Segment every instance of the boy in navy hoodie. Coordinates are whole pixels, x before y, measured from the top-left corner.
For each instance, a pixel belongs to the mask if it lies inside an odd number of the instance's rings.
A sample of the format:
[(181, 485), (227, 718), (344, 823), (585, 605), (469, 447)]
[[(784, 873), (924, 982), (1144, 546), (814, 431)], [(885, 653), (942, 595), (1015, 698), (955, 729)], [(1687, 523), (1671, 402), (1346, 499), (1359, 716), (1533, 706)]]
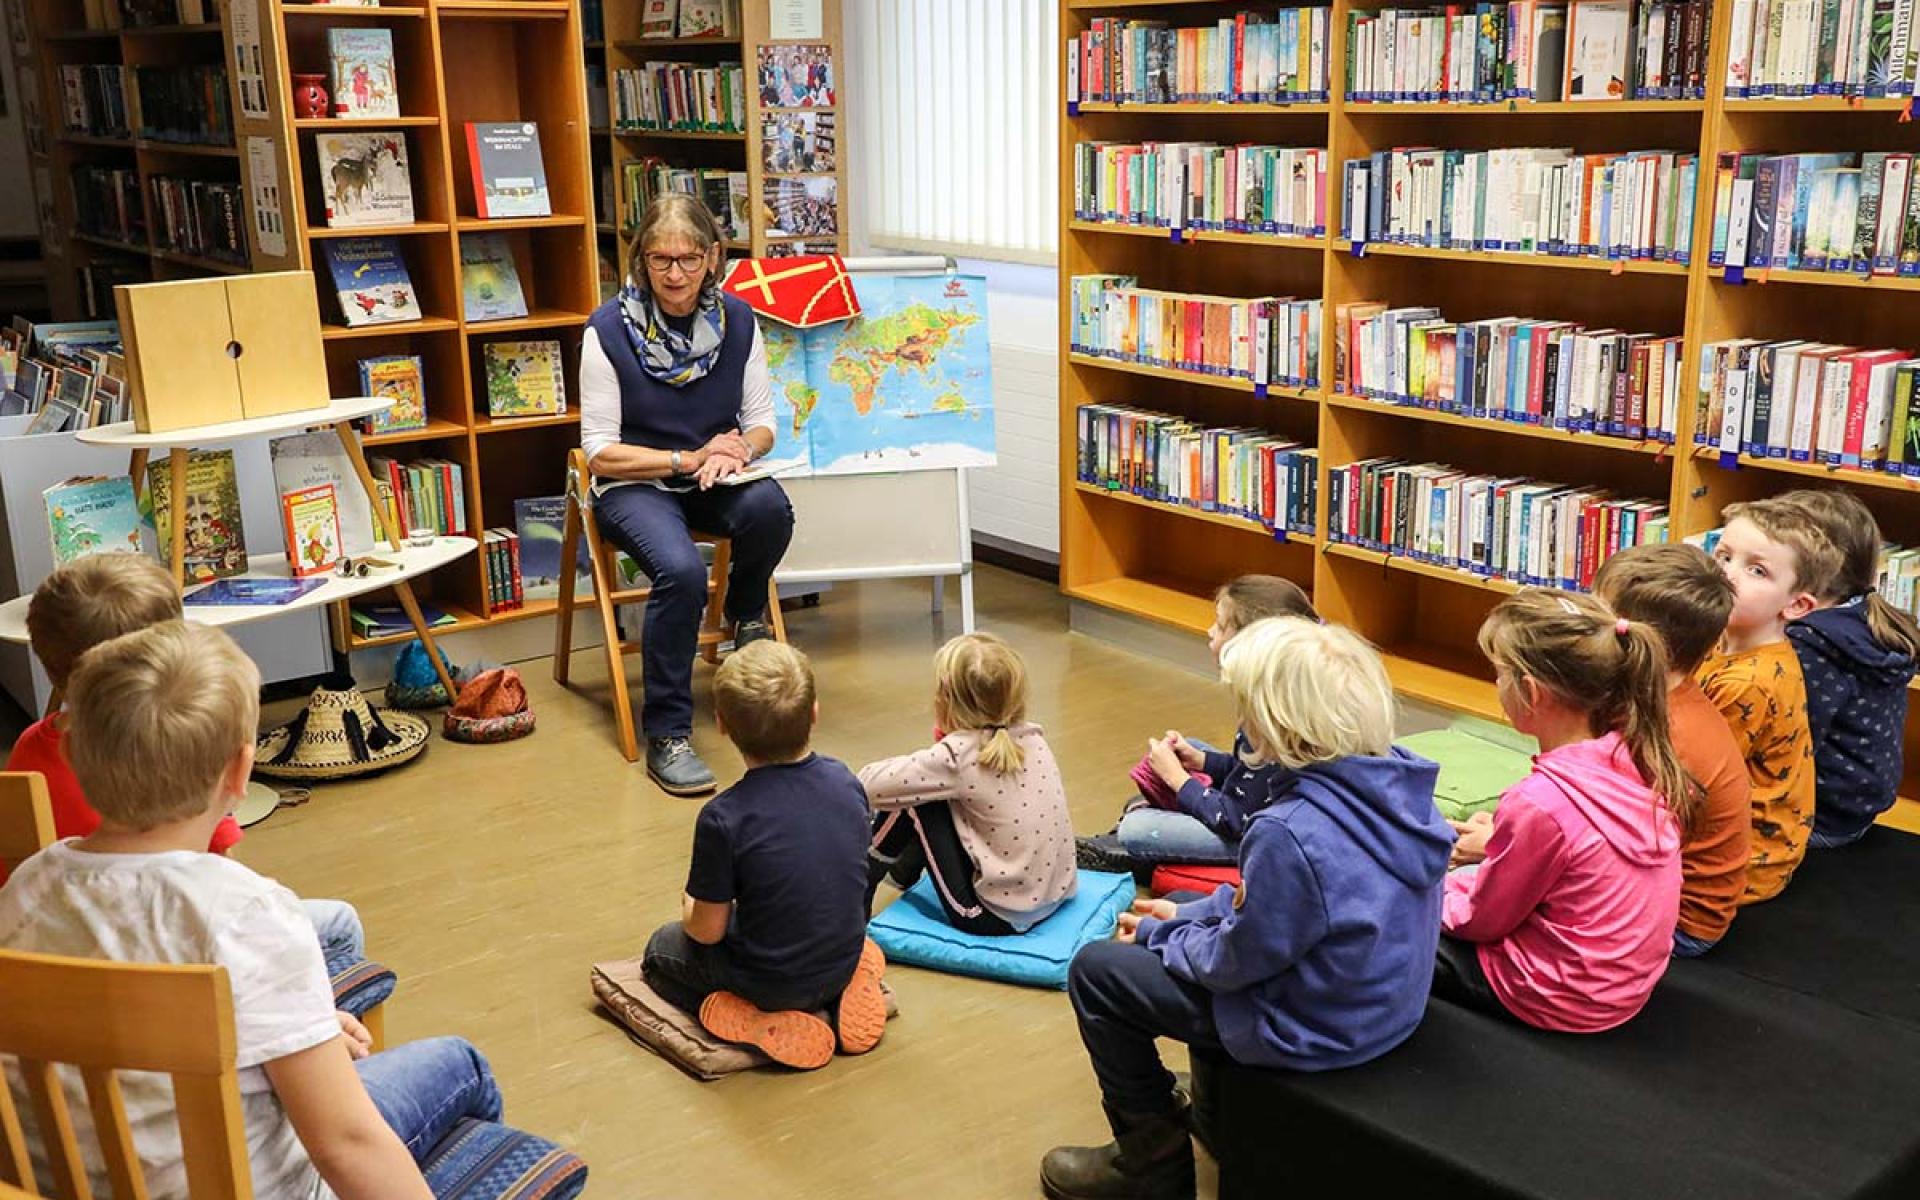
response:
[(1154, 1047), (1159, 1036), (1219, 1050), (1248, 1065), (1315, 1072), (1355, 1065), (1382, 1055), (1409, 1037), (1424, 1013), (1453, 835), (1432, 802), (1437, 766), (1392, 746), (1394, 699), (1383, 666), (1370, 645), (1349, 630), (1295, 618), (1273, 618), (1250, 625), (1225, 649), (1221, 675), (1233, 692), (1252, 757), (1284, 768), (1268, 775), (1272, 795), (1249, 819), (1238, 853), (1244, 882), (1187, 905), (1143, 900), (1122, 916), (1117, 939), (1083, 948), (1071, 967), (1068, 990), (1116, 1140), (1102, 1147), (1056, 1147), (1041, 1163), (1043, 1189), (1054, 1200), (1192, 1197), (1194, 1166), (1183, 1098)]
[(1848, 845), (1865, 836), (1877, 816), (1892, 806), (1903, 774), (1903, 736), (1910, 683), (1915, 673), (1920, 633), (1913, 619), (1877, 594), (1882, 542), (1874, 516), (1856, 496), (1838, 489), (1791, 491), (1778, 499), (1798, 506), (1812, 518), (1840, 554), (1841, 567), (1811, 613), (1787, 625), (1787, 636), (1799, 660), (1805, 681), (1816, 776), (1816, 811), (1808, 848), (1825, 849)]

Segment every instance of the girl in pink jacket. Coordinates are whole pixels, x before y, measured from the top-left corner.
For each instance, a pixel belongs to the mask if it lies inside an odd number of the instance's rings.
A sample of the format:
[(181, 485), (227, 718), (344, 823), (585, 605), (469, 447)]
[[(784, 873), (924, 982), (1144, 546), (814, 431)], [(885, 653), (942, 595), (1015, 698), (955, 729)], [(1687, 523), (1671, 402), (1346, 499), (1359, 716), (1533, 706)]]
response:
[(1540, 743), (1532, 774), (1505, 792), (1490, 825), (1463, 828), (1455, 861), (1481, 860), (1477, 870), (1452, 872), (1446, 882), (1435, 994), (1558, 1032), (1589, 1033), (1615, 1028), (1641, 1010), (1669, 961), (1681, 890), (1680, 837), (1696, 793), (1668, 739), (1666, 660), (1662, 641), (1650, 626), (1618, 617), (1591, 596), (1531, 588), (1500, 603), (1479, 630), (1479, 646), (1496, 667), (1499, 701), (1514, 727)]

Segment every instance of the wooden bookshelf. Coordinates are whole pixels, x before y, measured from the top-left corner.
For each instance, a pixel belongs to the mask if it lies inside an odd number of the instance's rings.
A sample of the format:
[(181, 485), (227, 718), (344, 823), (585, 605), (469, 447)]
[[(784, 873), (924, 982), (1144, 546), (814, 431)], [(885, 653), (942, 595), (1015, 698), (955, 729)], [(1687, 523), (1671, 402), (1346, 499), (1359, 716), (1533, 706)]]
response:
[[(438, 457), (461, 465), (470, 532), (514, 525), (513, 500), (563, 493), (565, 453), (577, 442), (578, 352), (581, 329), (597, 302), (584, 66), (575, 51), (581, 37), (579, 4), (547, 0), (502, 4), (479, 0), (414, 7), (332, 7), (269, 1), (266, 53), (274, 116), (248, 132), (274, 139), (283, 176), (281, 214), (294, 264), (313, 273), (333, 394), (355, 394), (360, 360), (390, 353), (421, 356), (427, 428), (365, 438), (371, 454), (405, 461)], [(327, 130), (392, 131), (405, 139), (416, 220), (392, 227), (327, 227), (315, 138)], [(327, 30), (339, 26), (392, 29), (401, 115), (396, 118), (295, 118), (290, 110), (291, 74), (327, 71)], [(477, 216), (465, 124), (525, 120), (538, 126), (552, 216), (487, 220)], [(398, 242), (423, 314), (420, 320), (358, 327), (343, 325), (323, 248), (333, 238), (387, 235)], [(488, 414), (482, 355), (487, 342), (530, 338), (559, 340), (572, 409), (562, 418), (495, 421)], [(468, 321), (462, 296), (460, 240), (492, 231), (506, 239), (530, 309), (526, 318)], [(454, 619), (436, 633), (467, 631), (536, 614), (530, 608), (489, 607), (485, 556), (475, 554), (415, 580), (415, 591)], [(368, 639), (354, 633), (346, 610), (334, 611), (335, 644), (345, 652), (406, 639), (412, 633)]]
[[(238, 140), (220, 145), (139, 137), (139, 101), (129, 74), (124, 93), (129, 128), (125, 136), (103, 136), (68, 128), (60, 71), (65, 66), (93, 65), (144, 68), (227, 65), (230, 123), (237, 132), (240, 113), (231, 77), (234, 48), (225, 0), (206, 0), (207, 21), (191, 24), (122, 27), (118, 0), (29, 0), (14, 11), (26, 17), (26, 55), (16, 59), (30, 167), (23, 184), (32, 188), (39, 207), (50, 306), (58, 319), (113, 318), (112, 284), (280, 269), (286, 259), (260, 256), (249, 241), (245, 253), (229, 260), (168, 243), (163, 211), (154, 196), (152, 182), (158, 176), (229, 183), (240, 188), (239, 210), (246, 221), (252, 173)], [(138, 181), (139, 203), (136, 218), (145, 231), (140, 239), (116, 237), (83, 228), (73, 180), (75, 171), (89, 167), (130, 170)]]
[[(730, 239), (725, 245), (727, 254), (759, 257), (780, 253), (782, 242), (834, 243), (840, 253), (846, 253), (849, 201), (846, 178), (848, 69), (843, 53), (840, 0), (822, 0), (822, 37), (803, 42), (775, 43), (770, 40), (770, 0), (741, 0), (741, 36), (732, 38), (696, 37), (641, 38), (642, 0), (604, 0), (603, 30), (589, 32), (580, 52), (608, 90), (607, 112), (597, 114), (592, 140), (595, 223), (602, 282), (625, 279), (630, 232), (623, 216), (633, 210), (624, 179), (625, 164), (655, 156), (676, 167), (724, 169), (747, 172), (751, 217), (746, 237)], [(746, 130), (742, 132), (647, 130), (613, 126), (614, 73), (655, 61), (742, 64), (746, 82)], [(757, 81), (759, 49), (772, 44), (824, 44), (832, 47), (835, 106), (800, 109), (764, 108)], [(833, 172), (777, 176), (765, 170), (761, 152), (763, 117), (778, 112), (833, 114), (836, 153)], [(827, 176), (834, 178), (839, 216), (834, 236), (788, 237), (770, 234), (769, 180), (776, 178), (797, 179)]]
[[(1342, 92), (1348, 14), (1365, 6), (1342, 0), (1332, 4), (1329, 103), (1297, 106), (1081, 104), (1062, 115), (1060, 256), (1061, 589), (1075, 599), (1200, 635), (1212, 617), (1207, 597), (1222, 580), (1251, 570), (1283, 574), (1310, 589), (1321, 612), (1358, 630), (1380, 646), (1401, 694), (1444, 707), (1500, 720), (1491, 669), (1474, 648), (1477, 626), (1514, 584), (1406, 557), (1294, 535), (1278, 544), (1251, 522), (1116, 494), (1076, 480), (1077, 409), (1084, 403), (1128, 403), (1213, 424), (1249, 425), (1320, 448), (1318, 531), (1326, 528), (1327, 471), (1365, 457), (1389, 455), (1607, 488), (1669, 504), (1674, 538), (1716, 527), (1724, 504), (1804, 486), (1844, 486), (1863, 498), (1892, 542), (1920, 545), (1920, 478), (1740, 455), (1732, 468), (1691, 442), (1699, 347), (1729, 337), (1796, 338), (1920, 350), (1920, 280), (1799, 271), (1748, 272), (1745, 284), (1730, 284), (1707, 262), (1713, 202), (1712, 165), (1717, 151), (1920, 150), (1920, 124), (1897, 121), (1904, 99), (1722, 100), (1730, 5), (1715, 6), (1706, 100), (1532, 104), (1353, 103)], [(1702, 164), (1690, 265), (1367, 245), (1361, 254), (1339, 239), (1342, 162), (1404, 144), (1450, 147), (1570, 146), (1581, 152), (1657, 147), (1698, 153)], [(1336, 306), (1361, 299), (1430, 304), (1456, 320), (1518, 314), (1685, 335), (1678, 445), (1620, 439), (1397, 406), (1336, 392), (1331, 381)], [(1073, 207), (1075, 143), (1161, 139), (1328, 147), (1327, 238), (1183, 233), (1075, 219)], [(1144, 287), (1219, 295), (1290, 295), (1323, 298), (1322, 387), (1255, 398), (1245, 382), (1134, 365), (1071, 351), (1071, 276), (1093, 273), (1136, 274)], [(1231, 16), (1238, 6), (1206, 0), (1060, 0), (1061, 38), (1074, 39), (1094, 16), (1151, 17), (1182, 27)], [(1920, 705), (1906, 724), (1907, 796), (1920, 798)]]

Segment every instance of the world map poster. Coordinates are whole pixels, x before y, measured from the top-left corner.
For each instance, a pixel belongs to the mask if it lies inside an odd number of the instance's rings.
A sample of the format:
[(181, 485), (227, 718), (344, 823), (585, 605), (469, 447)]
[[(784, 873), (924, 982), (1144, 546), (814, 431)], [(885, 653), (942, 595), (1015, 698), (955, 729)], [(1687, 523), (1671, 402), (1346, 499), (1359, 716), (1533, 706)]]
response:
[(996, 456), (984, 278), (970, 275), (892, 275), (856, 273), (851, 276), (863, 312), (859, 317), (802, 331), (763, 318), (761, 325), (778, 418), (776, 446), (760, 466), (786, 474), (838, 475), (993, 466)]

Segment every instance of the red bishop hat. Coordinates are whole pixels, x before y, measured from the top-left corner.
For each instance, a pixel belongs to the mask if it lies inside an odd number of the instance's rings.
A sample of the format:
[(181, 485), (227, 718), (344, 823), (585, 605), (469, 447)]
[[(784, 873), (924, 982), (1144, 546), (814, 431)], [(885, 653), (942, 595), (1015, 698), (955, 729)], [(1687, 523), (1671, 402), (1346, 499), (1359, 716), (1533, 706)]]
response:
[(835, 254), (785, 257), (739, 259), (732, 262), (722, 286), (726, 292), (746, 302), (757, 313), (794, 328), (805, 329), (860, 315), (861, 309), (843, 260)]

